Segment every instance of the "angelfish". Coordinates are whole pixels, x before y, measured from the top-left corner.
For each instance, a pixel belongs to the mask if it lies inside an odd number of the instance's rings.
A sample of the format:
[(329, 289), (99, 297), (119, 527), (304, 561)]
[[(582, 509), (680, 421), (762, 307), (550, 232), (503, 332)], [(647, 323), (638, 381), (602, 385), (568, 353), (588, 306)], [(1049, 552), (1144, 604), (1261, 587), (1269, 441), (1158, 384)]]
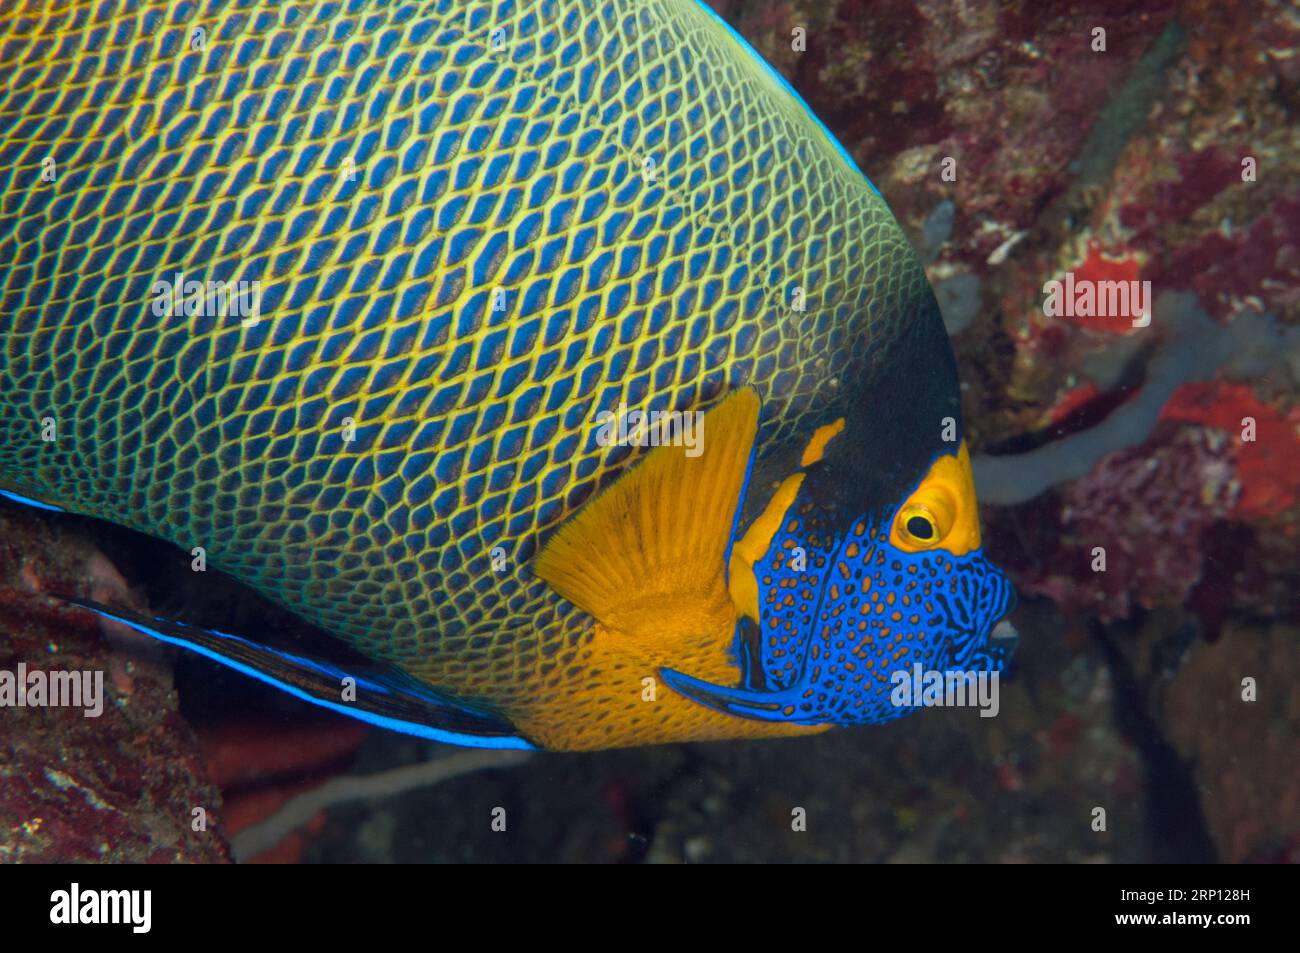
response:
[[(993, 633), (1015, 598), (1007, 579), (984, 557), (951, 349), (922, 267), (880, 195), (795, 92), (705, 5), (684, 0), (344, 3), (19, 2), (0, 15), (0, 488), (12, 501), (110, 520), (205, 554), (206, 560), (345, 642), (365, 661), (346, 664), (273, 647), (267, 633), (223, 633), (75, 599), (81, 605), (317, 703), (395, 730), (466, 745), (571, 749), (807, 733), (906, 714), (889, 700), (891, 674), (913, 668), (1000, 671), (1014, 643)], [(691, 446), (598, 439), (601, 417), (620, 412), (700, 414)]]

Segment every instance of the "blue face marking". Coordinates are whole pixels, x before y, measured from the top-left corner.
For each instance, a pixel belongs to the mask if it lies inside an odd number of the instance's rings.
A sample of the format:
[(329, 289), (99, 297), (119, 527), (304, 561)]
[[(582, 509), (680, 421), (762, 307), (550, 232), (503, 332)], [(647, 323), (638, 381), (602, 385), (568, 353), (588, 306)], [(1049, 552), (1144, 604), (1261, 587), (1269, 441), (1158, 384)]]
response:
[(891, 698), (896, 672), (910, 673), (918, 662), (925, 671), (999, 672), (1007, 665), (1015, 640), (991, 638), (992, 626), (1015, 606), (1014, 588), (978, 548), (959, 557), (943, 549), (907, 553), (891, 544), (889, 529), (898, 510), (882, 522), (859, 519), (838, 540), (825, 539), (800, 516), (789, 516), (754, 570), (758, 584), (760, 622), (755, 633), (738, 626), (736, 654), (742, 668), (742, 689), (714, 685), (666, 668), (661, 675), (673, 689), (699, 703), (735, 716), (812, 725), (878, 723), (896, 719), (916, 708), (896, 705)]

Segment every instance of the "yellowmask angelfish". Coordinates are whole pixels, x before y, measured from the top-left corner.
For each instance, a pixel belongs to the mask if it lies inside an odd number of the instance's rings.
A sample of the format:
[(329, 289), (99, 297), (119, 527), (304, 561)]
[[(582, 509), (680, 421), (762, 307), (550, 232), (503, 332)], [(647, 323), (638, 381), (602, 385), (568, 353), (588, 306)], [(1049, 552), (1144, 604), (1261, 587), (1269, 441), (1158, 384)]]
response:
[(0, 486), (11, 500), (110, 520), (179, 544), (347, 643), (365, 660), (348, 666), (268, 647), (262, 633), (227, 634), (80, 603), (315, 702), (388, 727), (463, 745), (584, 749), (675, 741), (789, 735), (898, 716), (890, 678), (913, 667), (998, 671), (1012, 644), (990, 633), (1013, 599), (1008, 581), (983, 557), (952, 354), (923, 270), (879, 194), (793, 91), (706, 6), (684, 0), (209, 2), (112, 0), (18, 3), (0, 15)]

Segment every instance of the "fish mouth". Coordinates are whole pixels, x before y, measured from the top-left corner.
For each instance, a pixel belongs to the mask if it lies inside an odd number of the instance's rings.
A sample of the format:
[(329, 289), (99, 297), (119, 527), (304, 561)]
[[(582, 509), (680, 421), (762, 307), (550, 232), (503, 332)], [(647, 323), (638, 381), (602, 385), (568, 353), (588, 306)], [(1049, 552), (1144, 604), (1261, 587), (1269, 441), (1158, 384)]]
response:
[(992, 671), (1005, 669), (1019, 644), (1019, 633), (1009, 618), (1002, 618), (992, 629), (987, 640), (988, 669)]
[(984, 647), (984, 651), (976, 654), (987, 656), (984, 660), (990, 670), (1005, 668), (1019, 643), (1019, 633), (1009, 616), (1018, 605), (1018, 596), (1013, 585), (1003, 572), (996, 570), (989, 583), (995, 587), (991, 598), (992, 608), (988, 615), (989, 622), (984, 629), (983, 638), (977, 643)]
[(1019, 642), (1019, 632), (1009, 618), (1004, 618), (995, 625), (990, 634), (990, 639), (995, 642), (1001, 642), (1005, 645), (1008, 644), (1013, 645)]
[(994, 626), (995, 630), (1004, 623), (1013, 635), (1016, 631), (1008, 616), (1018, 607), (1018, 596), (1012, 582), (1003, 574), (1001, 578), (1004, 590), (1001, 609), (992, 617), (1000, 621)]

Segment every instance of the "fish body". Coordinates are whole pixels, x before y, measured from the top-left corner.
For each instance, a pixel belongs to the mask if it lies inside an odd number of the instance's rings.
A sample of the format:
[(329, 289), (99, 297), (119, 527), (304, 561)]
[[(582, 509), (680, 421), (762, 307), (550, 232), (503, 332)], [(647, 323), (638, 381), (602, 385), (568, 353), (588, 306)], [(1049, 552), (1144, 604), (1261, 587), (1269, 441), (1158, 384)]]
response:
[[(375, 665), (358, 673), (268, 650), (255, 639), (120, 615), (127, 623), (343, 711), (336, 684), (353, 676), (369, 720), (460, 743), (587, 749), (657, 742), (798, 734), (898, 716), (880, 698), (894, 663), (1002, 667), (988, 630), (1010, 605), (1010, 587), (981, 554), (951, 352), (924, 271), (881, 197), (792, 90), (710, 10), (692, 0), (555, 0), (551, 2), (73, 2), (56, 6), (19, 2), (0, 16), (0, 487), (17, 500), (101, 518), (204, 552), (208, 561), (351, 645)], [(892, 538), (915, 493), (941, 492), (927, 540)], [(860, 573), (910, 608), (873, 617)], [(652, 445), (689, 436), (682, 421), (698, 422), (696, 447)]]

